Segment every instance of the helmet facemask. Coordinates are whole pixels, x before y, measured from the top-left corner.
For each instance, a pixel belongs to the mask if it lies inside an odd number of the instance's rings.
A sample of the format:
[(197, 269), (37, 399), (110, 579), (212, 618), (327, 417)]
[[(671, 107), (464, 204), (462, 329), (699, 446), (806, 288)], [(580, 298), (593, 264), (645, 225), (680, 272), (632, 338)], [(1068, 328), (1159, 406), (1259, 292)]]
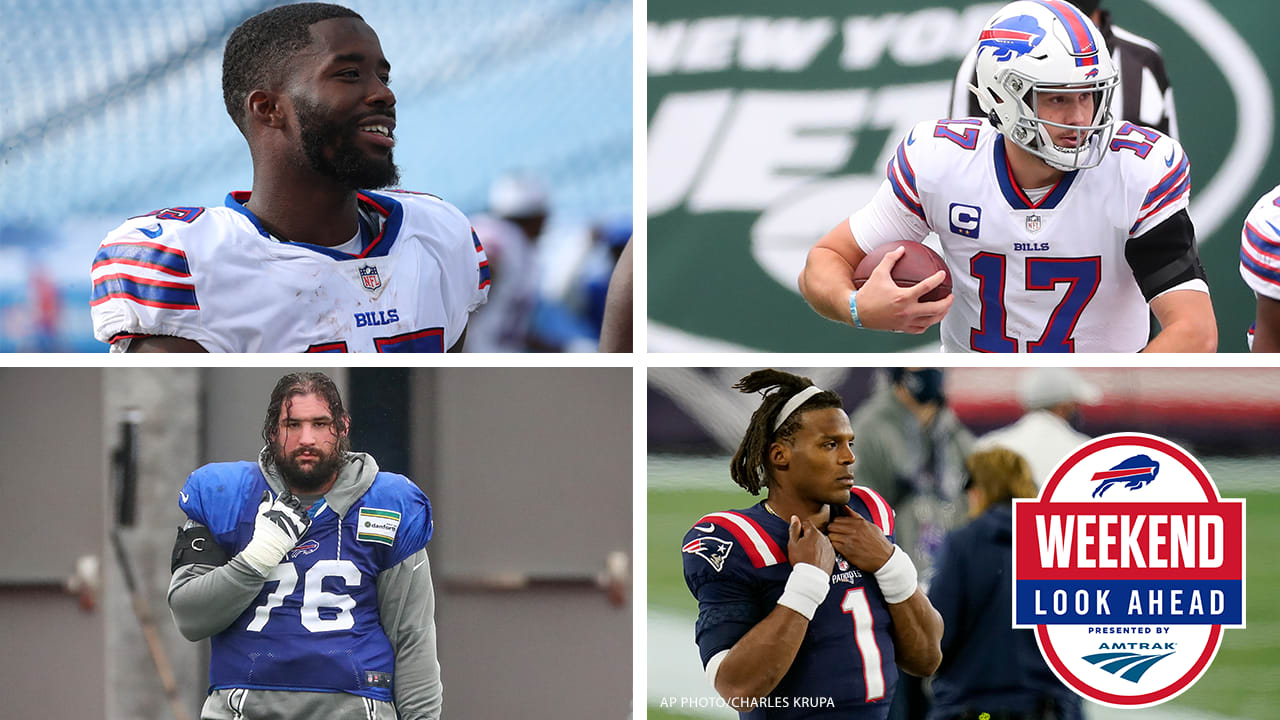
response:
[[(1114, 130), (1114, 117), (1111, 110), (1112, 96), (1118, 84), (1118, 75), (1093, 84), (1064, 86), (1033, 82), (1010, 71), (1003, 80), (1013, 96), (1019, 85), (1026, 90), (1017, 101), (1022, 105), (1014, 126), (1002, 129), (1016, 144), (1057, 170), (1068, 171), (1092, 168), (1101, 163)], [(1094, 105), (1093, 115), (1089, 124), (1076, 126), (1051, 121), (1040, 117), (1040, 99), (1043, 95), (1092, 93)], [(1053, 142), (1050, 128), (1074, 130), (1076, 135), (1076, 147), (1058, 145)]]

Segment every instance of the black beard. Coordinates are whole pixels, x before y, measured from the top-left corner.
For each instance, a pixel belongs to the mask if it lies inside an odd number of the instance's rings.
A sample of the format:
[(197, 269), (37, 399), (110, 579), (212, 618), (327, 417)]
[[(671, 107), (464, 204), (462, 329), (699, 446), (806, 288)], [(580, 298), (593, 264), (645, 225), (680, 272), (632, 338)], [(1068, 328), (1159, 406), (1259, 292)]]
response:
[(286, 457), (280, 448), (276, 446), (273, 450), (274, 464), (289, 488), (305, 493), (316, 491), (332, 478), (344, 463), (344, 453), (337, 451), (328, 455), (317, 449), (307, 451), (318, 456), (310, 470), (303, 469), (294, 457)]
[[(329, 120), (321, 107), (301, 98), (293, 98), (299, 125), (303, 151), (313, 170), (350, 189), (378, 189), (399, 184), (399, 172), (393, 160), (393, 153), (389, 149), (385, 159), (375, 157), (355, 145), (360, 131), (355, 120), (348, 124)], [(326, 157), (326, 150), (332, 150), (332, 158)]]

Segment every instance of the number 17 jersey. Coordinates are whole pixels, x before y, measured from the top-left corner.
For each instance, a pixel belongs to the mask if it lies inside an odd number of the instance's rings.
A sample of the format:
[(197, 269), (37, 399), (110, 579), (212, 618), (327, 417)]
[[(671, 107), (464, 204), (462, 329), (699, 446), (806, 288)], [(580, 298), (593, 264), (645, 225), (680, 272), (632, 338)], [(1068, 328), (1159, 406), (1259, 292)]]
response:
[[(886, 166), (887, 177), (871, 203), (848, 219), (853, 236), (864, 251), (901, 241), (919, 241), (936, 231), (952, 278), (955, 301), (940, 325), (946, 352), (1135, 352), (1147, 345), (1150, 329), (1148, 301), (1126, 253), (1131, 243), (1187, 207), (1190, 195), (1190, 163), (1179, 142), (1154, 130), (1125, 123), (1118, 128), (1098, 167), (1065, 173), (1054, 186), (1029, 194), (1014, 181), (1003, 135), (984, 120), (966, 119), (919, 123), (899, 145)], [(1208, 291), (1203, 281), (1196, 280), (1180, 288)], [(1172, 288), (1165, 285), (1151, 296)]]

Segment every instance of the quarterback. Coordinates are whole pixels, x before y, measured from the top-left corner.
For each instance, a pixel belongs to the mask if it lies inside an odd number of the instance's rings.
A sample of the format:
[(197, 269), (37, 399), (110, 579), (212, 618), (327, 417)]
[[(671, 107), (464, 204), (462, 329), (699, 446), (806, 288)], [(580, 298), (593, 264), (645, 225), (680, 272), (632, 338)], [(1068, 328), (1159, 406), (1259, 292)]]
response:
[[(949, 352), (1214, 352), (1217, 342), (1216, 323), (1187, 208), (1191, 187), (1189, 158), (1176, 140), (1148, 127), (1115, 122), (1110, 111), (1118, 74), (1100, 34), (1088, 18), (1063, 0), (1021, 0), (1007, 5), (990, 18), (979, 36), (974, 93), (987, 117), (919, 123), (907, 134), (887, 163), (887, 177), (872, 201), (829, 232), (810, 252), (798, 283), (805, 299), (824, 317), (859, 327), (920, 333), (940, 320), (943, 349)], [(916, 300), (943, 280), (941, 271), (912, 287), (898, 289), (889, 275), (902, 250), (890, 252), (856, 293), (852, 271), (872, 249), (886, 244), (921, 240), (936, 231), (952, 278), (953, 295), (927, 304)], [(1160, 322), (1160, 332), (1151, 338), (1150, 313)]]
[(1247, 217), (1241, 233), (1240, 274), (1257, 297), (1256, 320), (1249, 333), (1250, 348), (1255, 352), (1280, 352), (1280, 185), (1258, 200)]
[(188, 518), (175, 543), (168, 599), (177, 627), (189, 640), (211, 638), (210, 689), (200, 717), (208, 720), (278, 717), (395, 720), (434, 720), (440, 717), (441, 687), (435, 644), (434, 595), (425, 547), (433, 531), (430, 503), (420, 489), (404, 476), (380, 471), (371, 455), (347, 451), (349, 420), (336, 387), (326, 375), (314, 372), (285, 375), (272, 392), (263, 428), (265, 446), (256, 462), (214, 463), (193, 471), (179, 494), (179, 506)]
[(853, 431), (838, 394), (815, 387), (810, 380), (773, 369), (751, 373), (734, 386), (743, 392), (766, 392), (730, 465), (733, 481), (756, 496), (765, 487), (766, 499), (751, 508), (706, 514), (686, 533), (682, 548), (685, 581), (700, 605), (695, 637), (710, 685), (746, 720), (817, 718), (886, 719), (897, 680), (897, 667), (918, 677), (932, 674), (941, 662), (942, 619), (917, 586), (917, 571), (906, 553), (893, 544), (894, 512), (876, 492), (853, 484)]
[(96, 337), (118, 352), (437, 352), (461, 350), (469, 313), (485, 301), (490, 281), (486, 256), (463, 213), (435, 196), (396, 190), (373, 192), (399, 182), (394, 158), (396, 99), (388, 86), (391, 71), (375, 32), (353, 11), (331, 4), (305, 3), (278, 7), (249, 18), (229, 36), (223, 59), (223, 94), (227, 111), (248, 143), (254, 166), (252, 191), (228, 193), (223, 207), (169, 207), (130, 219), (103, 239), (92, 268), (91, 313)]

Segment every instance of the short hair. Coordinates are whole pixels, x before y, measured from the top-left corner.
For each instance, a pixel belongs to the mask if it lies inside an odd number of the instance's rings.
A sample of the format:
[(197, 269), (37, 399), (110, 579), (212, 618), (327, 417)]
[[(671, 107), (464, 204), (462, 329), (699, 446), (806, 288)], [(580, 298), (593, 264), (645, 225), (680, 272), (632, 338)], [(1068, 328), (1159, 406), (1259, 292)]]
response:
[(772, 479), (767, 456), (769, 448), (774, 440), (790, 441), (802, 427), (802, 411), (834, 408), (843, 409), (842, 399), (834, 391), (824, 390), (807, 399), (773, 432), (773, 426), (784, 404), (801, 390), (814, 385), (811, 379), (773, 369), (756, 370), (742, 378), (732, 387), (744, 393), (763, 392), (763, 400), (752, 416), (743, 438), (731, 461), (731, 476), (735, 483), (755, 495)]
[(309, 26), (320, 21), (337, 18), (363, 19), (359, 14), (345, 7), (323, 3), (302, 3), (281, 6), (255, 15), (244, 21), (231, 34), (224, 50), (222, 82), (224, 102), (228, 113), (239, 129), (247, 135), (245, 123), (245, 99), (255, 89), (278, 86), (292, 57), (312, 43)]
[(262, 432), (263, 440), (269, 448), (274, 447), (278, 434), (279, 422), (285, 401), (293, 396), (315, 394), (324, 400), (334, 421), (334, 426), (339, 439), (338, 450), (345, 453), (349, 448), (349, 438), (342, 435), (348, 430), (349, 418), (338, 389), (334, 381), (322, 372), (301, 372), (285, 375), (278, 381), (271, 394)]
[(1009, 503), (1012, 498), (1036, 498), (1037, 489), (1032, 479), (1029, 463), (1019, 454), (1004, 447), (993, 447), (972, 453), (966, 460), (966, 468), (974, 486), (983, 492), (981, 503), (970, 508), (970, 515), (976, 517), (993, 505)]

